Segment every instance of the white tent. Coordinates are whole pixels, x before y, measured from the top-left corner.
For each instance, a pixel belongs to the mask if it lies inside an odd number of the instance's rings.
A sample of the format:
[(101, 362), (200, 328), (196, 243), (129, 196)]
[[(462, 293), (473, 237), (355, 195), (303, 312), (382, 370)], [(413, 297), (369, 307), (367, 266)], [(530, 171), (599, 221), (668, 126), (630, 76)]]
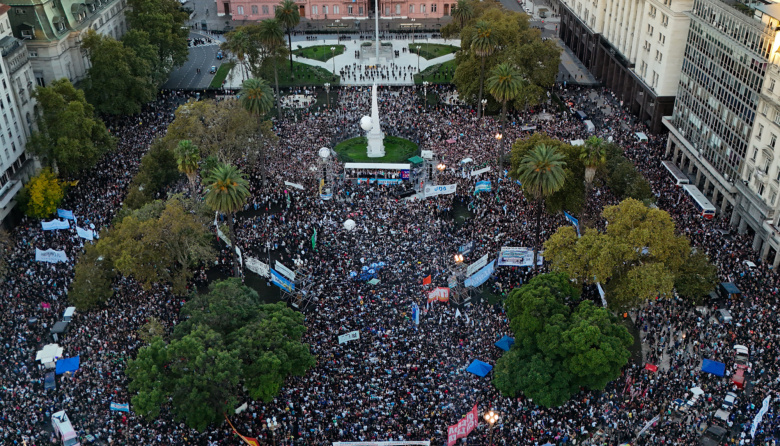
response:
[(56, 359), (62, 357), (64, 349), (57, 344), (48, 344), (41, 350), (36, 353), (36, 361), (40, 361), (46, 368), (54, 368), (55, 366)]
[(355, 229), (356, 224), (354, 220), (350, 219), (349, 219), (345, 221), (344, 221), (343, 225), (346, 230), (351, 231)]
[(469, 157), (463, 159), (459, 162), (462, 164), (464, 164), (468, 163), (473, 162), (473, 159)]
[(578, 140), (571, 140), (570, 143), (573, 146), (583, 146), (584, 144), (584, 140), (580, 139), (576, 139)]

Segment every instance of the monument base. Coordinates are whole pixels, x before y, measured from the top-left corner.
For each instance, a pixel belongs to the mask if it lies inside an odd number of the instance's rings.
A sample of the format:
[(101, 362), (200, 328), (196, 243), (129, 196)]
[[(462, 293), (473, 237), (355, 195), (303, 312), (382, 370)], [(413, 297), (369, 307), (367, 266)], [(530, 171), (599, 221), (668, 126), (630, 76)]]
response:
[(374, 135), (373, 132), (369, 132), (367, 136), (367, 157), (372, 158), (380, 158), (385, 156), (384, 141), (383, 143), (384, 136), (381, 131)]

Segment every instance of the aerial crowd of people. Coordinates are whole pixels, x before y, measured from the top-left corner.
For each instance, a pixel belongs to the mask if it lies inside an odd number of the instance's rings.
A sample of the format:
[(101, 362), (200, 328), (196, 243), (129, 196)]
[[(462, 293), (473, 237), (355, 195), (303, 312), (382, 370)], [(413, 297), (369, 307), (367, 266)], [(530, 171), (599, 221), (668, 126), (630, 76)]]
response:
[[(538, 130), (565, 141), (587, 137), (584, 125), (567, 111), (541, 110), (511, 117), (498, 142), (499, 121), (490, 115), (479, 120), (468, 105), (425, 106), (415, 88), (380, 88), (382, 131), (419, 142), (421, 150), (431, 150), (445, 167), (436, 177), (437, 184), (458, 185), (455, 194), (401, 199), (396, 192), (409, 187), (342, 180), (341, 161), (330, 159), (336, 176), (330, 201), (319, 198), (318, 150), (357, 132), (360, 118), (370, 112), (370, 88), (339, 88), (337, 107), (306, 110), (298, 121), (275, 121), (279, 144), (255, 165), (243, 165), (253, 194), (236, 220), (236, 239), (245, 256), (274, 260), (306, 272), (309, 289), (305, 338), (318, 362), (305, 376), (290, 379), (271, 403), (253, 401), (231, 420), (241, 434), (275, 445), (329, 445), (335, 441), (429, 441), (437, 446), (447, 443), (447, 430), (477, 403), (480, 414), (492, 409), (500, 415), (492, 431), (484, 420), (466, 440), (470, 445), (617, 444), (621, 443), (695, 445), (727, 391), (733, 391), (729, 380), (700, 372), (703, 356), (726, 363), (729, 373), (734, 372), (733, 344), (747, 345), (751, 352), (750, 392), (741, 391), (728, 423), (734, 443), (773, 444), (780, 432), (778, 404), (780, 345), (777, 311), (778, 273), (757, 259), (747, 235), (726, 232), (730, 216), (727, 212), (710, 221), (701, 219), (660, 165), (666, 146), (666, 136), (649, 134), (646, 142), (634, 136), (646, 127), (624, 111), (609, 91), (572, 88), (557, 92), (564, 102), (593, 103), (596, 96), (612, 110), (595, 135), (615, 141), (651, 183), (658, 207), (669, 212), (682, 232), (717, 265), (721, 280), (734, 282), (743, 292), (743, 298), (717, 302), (734, 316), (729, 325), (712, 318), (714, 305), (698, 308), (673, 296), (663, 296), (632, 312), (645, 359), (627, 364), (621, 377), (600, 392), (581, 392), (559, 408), (541, 408), (525, 397), (502, 397), (487, 378), (465, 372), (474, 358), (493, 365), (502, 352), (493, 344), (504, 335), (512, 336), (504, 309), (477, 297), (458, 310), (445, 302), (426, 303), (427, 291), (447, 284), (458, 248), (474, 241), (468, 264), (487, 253), (492, 261), (502, 246), (533, 246), (534, 204), (496, 162), (500, 147)], [(232, 445), (241, 443), (226, 424), (210, 426), (204, 433), (189, 429), (165, 411), (151, 422), (133, 413), (110, 411), (110, 402), (131, 403), (124, 367), (144, 343), (136, 332), (151, 316), (160, 320), (169, 333), (179, 321), (179, 309), (188, 296), (175, 296), (165, 283), (146, 290), (129, 277), (116, 280), (114, 296), (102, 309), (76, 314), (69, 330), (58, 340), (67, 357), (80, 355), (81, 369), (58, 377), (56, 389), (44, 389), (45, 369), (35, 359), (35, 352), (50, 341), (49, 330), (68, 305), (67, 291), (73, 276), (73, 263), (84, 243), (73, 230), (42, 231), (39, 220), (24, 219), (11, 232), (12, 248), (5, 254), (10, 268), (0, 288), (4, 328), (0, 345), (0, 434), (5, 444), (51, 444), (50, 415), (64, 408), (80, 432), (101, 444), (165, 444)], [(71, 190), (62, 206), (99, 231), (109, 226), (150, 143), (164, 132), (185, 95), (167, 91), (140, 115), (107, 123), (120, 145)], [(538, 273), (525, 268), (501, 266), (485, 285), (501, 296)], [(668, 411), (673, 399), (688, 397), (696, 385), (706, 393), (684, 416)], [(605, 186), (597, 182), (586, 205), (598, 209), (618, 202)], [(53, 264), (35, 262), (35, 248), (65, 250), (71, 262)], [(545, 238), (568, 221), (560, 215), (544, 215), (542, 223)], [(353, 278), (367, 265), (384, 262), (373, 284)], [(772, 396), (769, 410), (751, 437), (752, 422), (766, 396)], [(359, 330), (360, 338), (340, 345), (337, 336)], [(491, 191), (475, 192), (476, 181), (491, 180)], [(422, 307), (419, 326), (412, 321), (411, 304)], [(452, 97), (452, 87), (428, 87), (443, 97)], [(217, 264), (230, 264), (228, 251), (223, 249)], [(188, 192), (183, 180), (168, 192)], [(343, 226), (347, 218), (357, 223), (351, 231)], [(267, 169), (268, 181), (262, 184), (261, 164)], [(271, 430), (265, 420), (273, 417), (279, 424)], [(475, 176), (471, 172), (484, 166), (492, 169)], [(658, 365), (658, 371), (645, 370), (645, 362)], [(759, 265), (752, 269), (743, 262), (750, 258)], [(285, 186), (285, 182), (300, 184), (304, 189)]]

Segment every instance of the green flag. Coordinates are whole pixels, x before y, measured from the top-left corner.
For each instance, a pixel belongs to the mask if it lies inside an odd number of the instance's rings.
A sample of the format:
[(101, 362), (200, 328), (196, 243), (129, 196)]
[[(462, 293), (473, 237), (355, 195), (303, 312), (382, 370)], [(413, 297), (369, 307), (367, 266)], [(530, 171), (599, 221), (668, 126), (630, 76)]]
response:
[(315, 227), (314, 230), (313, 234), (311, 238), (312, 245), (312, 249), (316, 249), (317, 236), (317, 232)]

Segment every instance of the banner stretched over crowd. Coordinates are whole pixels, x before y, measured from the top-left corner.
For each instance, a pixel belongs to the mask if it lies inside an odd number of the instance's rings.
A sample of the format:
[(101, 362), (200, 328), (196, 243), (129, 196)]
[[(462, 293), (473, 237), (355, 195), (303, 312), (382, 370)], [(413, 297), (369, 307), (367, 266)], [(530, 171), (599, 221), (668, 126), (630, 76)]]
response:
[(352, 340), (356, 340), (361, 338), (360, 337), (359, 331), (355, 330), (356, 331), (349, 332), (343, 335), (338, 335), (338, 340), (339, 344), (343, 344), (348, 342)]
[(757, 430), (758, 426), (768, 411), (769, 407), (769, 404), (771, 400), (771, 394), (763, 400), (761, 409), (756, 415), (752, 423), (750, 434), (753, 439)]
[(430, 441), (377, 441), (375, 442), (371, 441), (366, 442), (333, 442), (332, 445), (335, 446), (430, 446)]
[(110, 402), (110, 410), (113, 411), (125, 412), (129, 412), (129, 404), (127, 403), (120, 403)]
[(75, 216), (71, 210), (57, 209), (57, 213), (59, 218), (71, 220), (75, 220)]
[(94, 238), (94, 234), (93, 230), (89, 229), (85, 229), (77, 226), (76, 229), (78, 236), (87, 240), (92, 241)]
[(468, 266), (466, 276), (470, 276), (474, 274), (478, 270), (484, 267), (487, 263), (488, 258), (488, 254), (486, 254)]
[(476, 426), (478, 422), (478, 407), (476, 403), (472, 410), (465, 415), (466, 416), (456, 424), (448, 427), (448, 439), (447, 446), (451, 446), (455, 444), (458, 439), (467, 437)]
[(491, 171), (491, 167), (489, 166), (483, 168), (482, 169), (474, 170), (470, 172), (470, 176), (477, 176), (483, 173), (486, 173)]
[(301, 190), (304, 190), (304, 188), (301, 184), (285, 181), (284, 180), (284, 184), (287, 186)]
[(425, 186), (424, 191), (424, 197), (427, 198), (442, 195), (454, 194), (457, 189), (457, 184), (453, 184), (449, 185), (435, 185)]
[(50, 249), (44, 250), (46, 251), (36, 248), (35, 260), (39, 262), (46, 262), (50, 263), (67, 262), (68, 258), (64, 251)]
[(491, 181), (487, 180), (485, 181), (478, 181), (476, 184), (475, 189), (475, 193), (480, 192), (488, 192), (492, 191), (492, 188)]
[(434, 301), (447, 302), (449, 301), (450, 288), (444, 287), (437, 287), (428, 294), (427, 301), (429, 303)]
[(70, 228), (70, 224), (68, 220), (54, 220), (50, 221), (41, 221), (42, 230), (46, 231), (51, 230), (57, 230), (68, 229)]
[(464, 286), (469, 287), (477, 287), (483, 284), (493, 273), (495, 269), (495, 260), (494, 260), (470, 277), (467, 278), (464, 282)]
[(288, 280), (284, 277), (278, 272), (273, 269), (270, 270), (271, 278), (271, 282), (287, 292), (292, 292), (295, 288), (294, 283)]
[[(520, 266), (524, 267), (533, 265), (533, 249), (525, 247), (502, 247), (498, 259), (498, 266)], [(542, 265), (543, 261), (542, 252), (540, 251), (538, 256), (537, 265)]]
[(255, 258), (251, 257), (247, 257), (244, 266), (249, 270), (263, 277), (268, 278), (270, 275), (269, 269), (269, 265)]

